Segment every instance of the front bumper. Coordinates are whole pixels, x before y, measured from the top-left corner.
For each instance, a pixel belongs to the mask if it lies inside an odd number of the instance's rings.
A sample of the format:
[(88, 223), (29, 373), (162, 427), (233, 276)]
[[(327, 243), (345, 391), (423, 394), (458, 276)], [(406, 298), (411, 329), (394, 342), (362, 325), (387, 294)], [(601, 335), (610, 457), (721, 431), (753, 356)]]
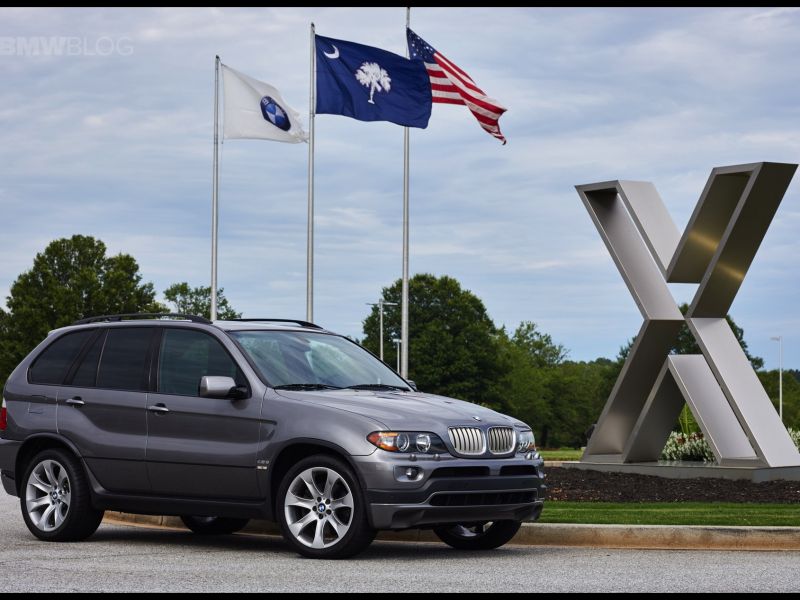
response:
[[(530, 460), (521, 458), (475, 460), (448, 457), (435, 461), (424, 456), (412, 461), (409, 457), (378, 452), (368, 457), (359, 457), (356, 461), (366, 492), (370, 522), (375, 529), (386, 530), (469, 522), (506, 520), (529, 521), (538, 519), (542, 509), (546, 490), (541, 459)], [(418, 479), (410, 480), (402, 475), (408, 467), (420, 470)]]

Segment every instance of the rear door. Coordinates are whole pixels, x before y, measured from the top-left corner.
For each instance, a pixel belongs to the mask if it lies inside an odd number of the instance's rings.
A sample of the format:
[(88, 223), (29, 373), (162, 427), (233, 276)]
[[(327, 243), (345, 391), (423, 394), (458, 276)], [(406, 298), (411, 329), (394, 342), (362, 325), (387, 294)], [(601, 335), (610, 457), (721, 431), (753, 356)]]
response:
[(96, 334), (96, 330), (83, 329), (62, 335), (53, 341), (39, 355), (31, 365), (28, 371), (28, 385), (25, 389), (25, 396), (21, 399), (27, 403), (22, 409), (26, 416), (17, 420), (16, 425), (23, 437), (39, 432), (51, 433), (57, 429), (57, 402), (60, 388), (72, 367), (79, 358), (82, 352)]
[(257, 479), (256, 458), (259, 436), (261, 398), (250, 397), (240, 400), (204, 398), (198, 396), (200, 378), (206, 375), (232, 377), (238, 384), (250, 387), (236, 362), (220, 341), (208, 332), (187, 327), (164, 327), (154, 363), (157, 378), (149, 397), (147, 461), (149, 476), (154, 493), (176, 497), (198, 497), (212, 499), (256, 499), (260, 497)]
[(146, 412), (150, 359), (156, 328), (136, 326), (103, 328), (99, 330), (69, 374), (59, 392), (58, 407), (58, 430), (79, 448), (90, 470), (105, 489), (116, 492), (146, 493), (150, 491), (145, 460), (147, 429)]

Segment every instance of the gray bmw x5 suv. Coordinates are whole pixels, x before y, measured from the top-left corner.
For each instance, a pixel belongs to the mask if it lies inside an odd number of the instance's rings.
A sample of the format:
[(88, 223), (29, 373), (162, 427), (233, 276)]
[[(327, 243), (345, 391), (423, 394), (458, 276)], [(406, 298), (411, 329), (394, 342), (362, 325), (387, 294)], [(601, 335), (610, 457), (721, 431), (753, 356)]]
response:
[(211, 322), (201, 317), (181, 315), (116, 315), (86, 319), (52, 332), (13, 372), (4, 387), (0, 415), (0, 470), (5, 491), (19, 497), (24, 521), (35, 537), (49, 542), (87, 539), (98, 528), (105, 510), (180, 516), (189, 529), (200, 534), (228, 534), (242, 529), (251, 518), (277, 521), (287, 542), (301, 555), (318, 558), (347, 558), (367, 548), (378, 530), (432, 528), (442, 541), (458, 549), (487, 550), (510, 542), (523, 522), (539, 518), (545, 489), (542, 460), (536, 452), (531, 428), (512, 418), (474, 404), (421, 392), (361, 346), (311, 323), (270, 319)]

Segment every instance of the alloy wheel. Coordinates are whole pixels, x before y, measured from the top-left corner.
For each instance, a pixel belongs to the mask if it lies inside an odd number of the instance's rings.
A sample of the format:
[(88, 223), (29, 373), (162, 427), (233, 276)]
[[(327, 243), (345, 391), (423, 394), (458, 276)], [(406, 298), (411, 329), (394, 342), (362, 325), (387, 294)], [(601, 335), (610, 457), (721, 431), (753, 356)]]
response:
[(318, 549), (330, 548), (338, 543), (346, 536), (352, 524), (354, 511), (354, 496), (346, 480), (337, 472), (329, 468), (321, 467), (308, 469), (295, 476), (288, 488), (284, 501), (285, 516), (289, 531), (301, 543), (309, 548)]
[(65, 521), (69, 512), (71, 500), (71, 484), (66, 468), (55, 460), (47, 459), (37, 464), (31, 472), (26, 485), (26, 509), (31, 522), (35, 527), (44, 532), (52, 532), (59, 528)]

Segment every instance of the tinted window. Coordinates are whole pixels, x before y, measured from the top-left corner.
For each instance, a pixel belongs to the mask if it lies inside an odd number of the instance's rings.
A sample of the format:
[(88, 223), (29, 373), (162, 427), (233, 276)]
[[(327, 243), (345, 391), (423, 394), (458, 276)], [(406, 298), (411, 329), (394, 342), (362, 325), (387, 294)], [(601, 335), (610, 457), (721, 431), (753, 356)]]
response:
[(67, 372), (88, 339), (94, 332), (94, 330), (83, 330), (73, 333), (69, 333), (58, 338), (44, 350), (42, 354), (38, 357), (30, 369), (30, 379), (31, 383), (52, 384), (61, 384)]
[(220, 343), (214, 337), (198, 331), (175, 329), (165, 329), (162, 340), (159, 362), (159, 375), (158, 392), (163, 393), (190, 396), (198, 396), (200, 379), (204, 376), (225, 376), (233, 378), (238, 385), (246, 385), (246, 380), (236, 364)]
[(122, 329), (112, 329), (108, 331), (106, 342), (103, 350), (97, 378), (97, 387), (101, 388), (137, 391), (145, 391), (145, 369), (147, 356), (153, 332), (152, 328), (131, 327)]
[(81, 387), (95, 387), (99, 362), (103, 346), (104, 339), (105, 335), (99, 335), (97, 339), (93, 342), (91, 347), (83, 358), (74, 375), (71, 382), (68, 382), (69, 385)]

